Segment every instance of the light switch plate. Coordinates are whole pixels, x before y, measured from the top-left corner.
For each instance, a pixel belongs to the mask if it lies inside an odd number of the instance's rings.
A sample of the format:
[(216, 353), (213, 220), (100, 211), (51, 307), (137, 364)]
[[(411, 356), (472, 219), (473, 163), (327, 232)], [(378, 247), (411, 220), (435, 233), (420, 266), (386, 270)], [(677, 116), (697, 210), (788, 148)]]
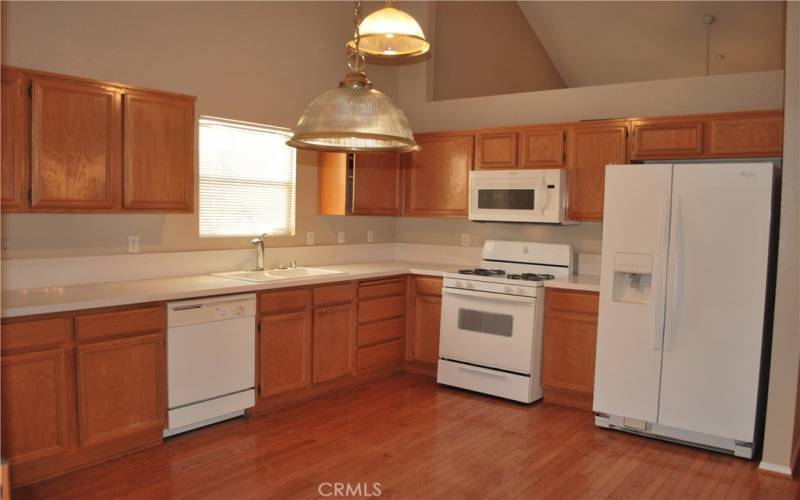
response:
[(337, 231), (337, 243), (340, 244), (346, 243), (345, 242), (345, 232), (343, 231)]
[(306, 244), (309, 245), (314, 245), (315, 243), (315, 233), (310, 231), (306, 233)]
[(368, 230), (367, 233), (367, 242), (374, 242), (374, 231), (372, 230)]
[(130, 235), (128, 239), (128, 253), (138, 253), (140, 250), (140, 239), (138, 235)]
[(461, 235), (461, 246), (468, 247), (470, 244), (470, 235), (466, 233), (465, 233)]

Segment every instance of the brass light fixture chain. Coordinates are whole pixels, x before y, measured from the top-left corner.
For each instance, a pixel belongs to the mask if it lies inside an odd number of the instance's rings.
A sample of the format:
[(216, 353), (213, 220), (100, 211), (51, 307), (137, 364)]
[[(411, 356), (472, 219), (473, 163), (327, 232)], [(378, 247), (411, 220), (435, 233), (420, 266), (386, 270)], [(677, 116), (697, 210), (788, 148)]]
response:
[(362, 21), (361, 10), (361, 4), (360, 0), (356, 0), (354, 3), (354, 40), (355, 44), (354, 48), (348, 47), (348, 65), (352, 71), (360, 72), (363, 70), (365, 62), (365, 57), (360, 48), (360, 25)]

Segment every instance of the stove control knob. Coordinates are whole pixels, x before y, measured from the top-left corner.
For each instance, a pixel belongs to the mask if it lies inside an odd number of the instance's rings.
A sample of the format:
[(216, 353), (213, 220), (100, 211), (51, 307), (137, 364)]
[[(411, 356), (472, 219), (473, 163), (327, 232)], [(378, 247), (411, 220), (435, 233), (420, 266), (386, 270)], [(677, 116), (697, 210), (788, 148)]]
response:
[(462, 288), (463, 286), (463, 282), (459, 281), (454, 281), (454, 286), (457, 288)]
[(516, 292), (516, 293), (520, 295), (524, 295), (526, 294), (524, 289), (520, 287), (517, 287)]
[(504, 289), (504, 293), (509, 294), (513, 293), (513, 291), (512, 287), (508, 286), (505, 286)]
[(466, 288), (470, 289), (474, 288), (474, 287), (473, 283), (469, 282), (466, 283)]

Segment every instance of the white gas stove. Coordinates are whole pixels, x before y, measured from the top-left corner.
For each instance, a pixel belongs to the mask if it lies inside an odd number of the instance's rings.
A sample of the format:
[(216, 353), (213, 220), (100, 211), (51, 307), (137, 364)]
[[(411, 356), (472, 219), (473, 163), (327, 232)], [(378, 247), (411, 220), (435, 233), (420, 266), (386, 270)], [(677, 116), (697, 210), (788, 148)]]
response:
[(487, 241), (484, 245), (480, 267), (444, 274), (440, 343), (440, 356), (437, 379), (440, 383), (528, 403), (542, 398), (541, 370), (544, 294), (543, 282), (558, 276), (568, 276), (572, 271), (572, 248), (567, 245), (504, 241)]

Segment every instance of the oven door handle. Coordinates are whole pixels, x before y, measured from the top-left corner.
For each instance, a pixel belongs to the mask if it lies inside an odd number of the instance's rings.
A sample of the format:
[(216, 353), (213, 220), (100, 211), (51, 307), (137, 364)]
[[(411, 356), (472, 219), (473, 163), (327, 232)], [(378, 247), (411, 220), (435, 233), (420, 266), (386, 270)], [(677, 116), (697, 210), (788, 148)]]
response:
[(535, 297), (510, 295), (472, 290), (468, 290), (449, 288), (443, 288), (442, 291), (443, 295), (460, 296), (465, 297), (485, 299), (491, 300), (499, 302), (531, 304), (535, 302)]

